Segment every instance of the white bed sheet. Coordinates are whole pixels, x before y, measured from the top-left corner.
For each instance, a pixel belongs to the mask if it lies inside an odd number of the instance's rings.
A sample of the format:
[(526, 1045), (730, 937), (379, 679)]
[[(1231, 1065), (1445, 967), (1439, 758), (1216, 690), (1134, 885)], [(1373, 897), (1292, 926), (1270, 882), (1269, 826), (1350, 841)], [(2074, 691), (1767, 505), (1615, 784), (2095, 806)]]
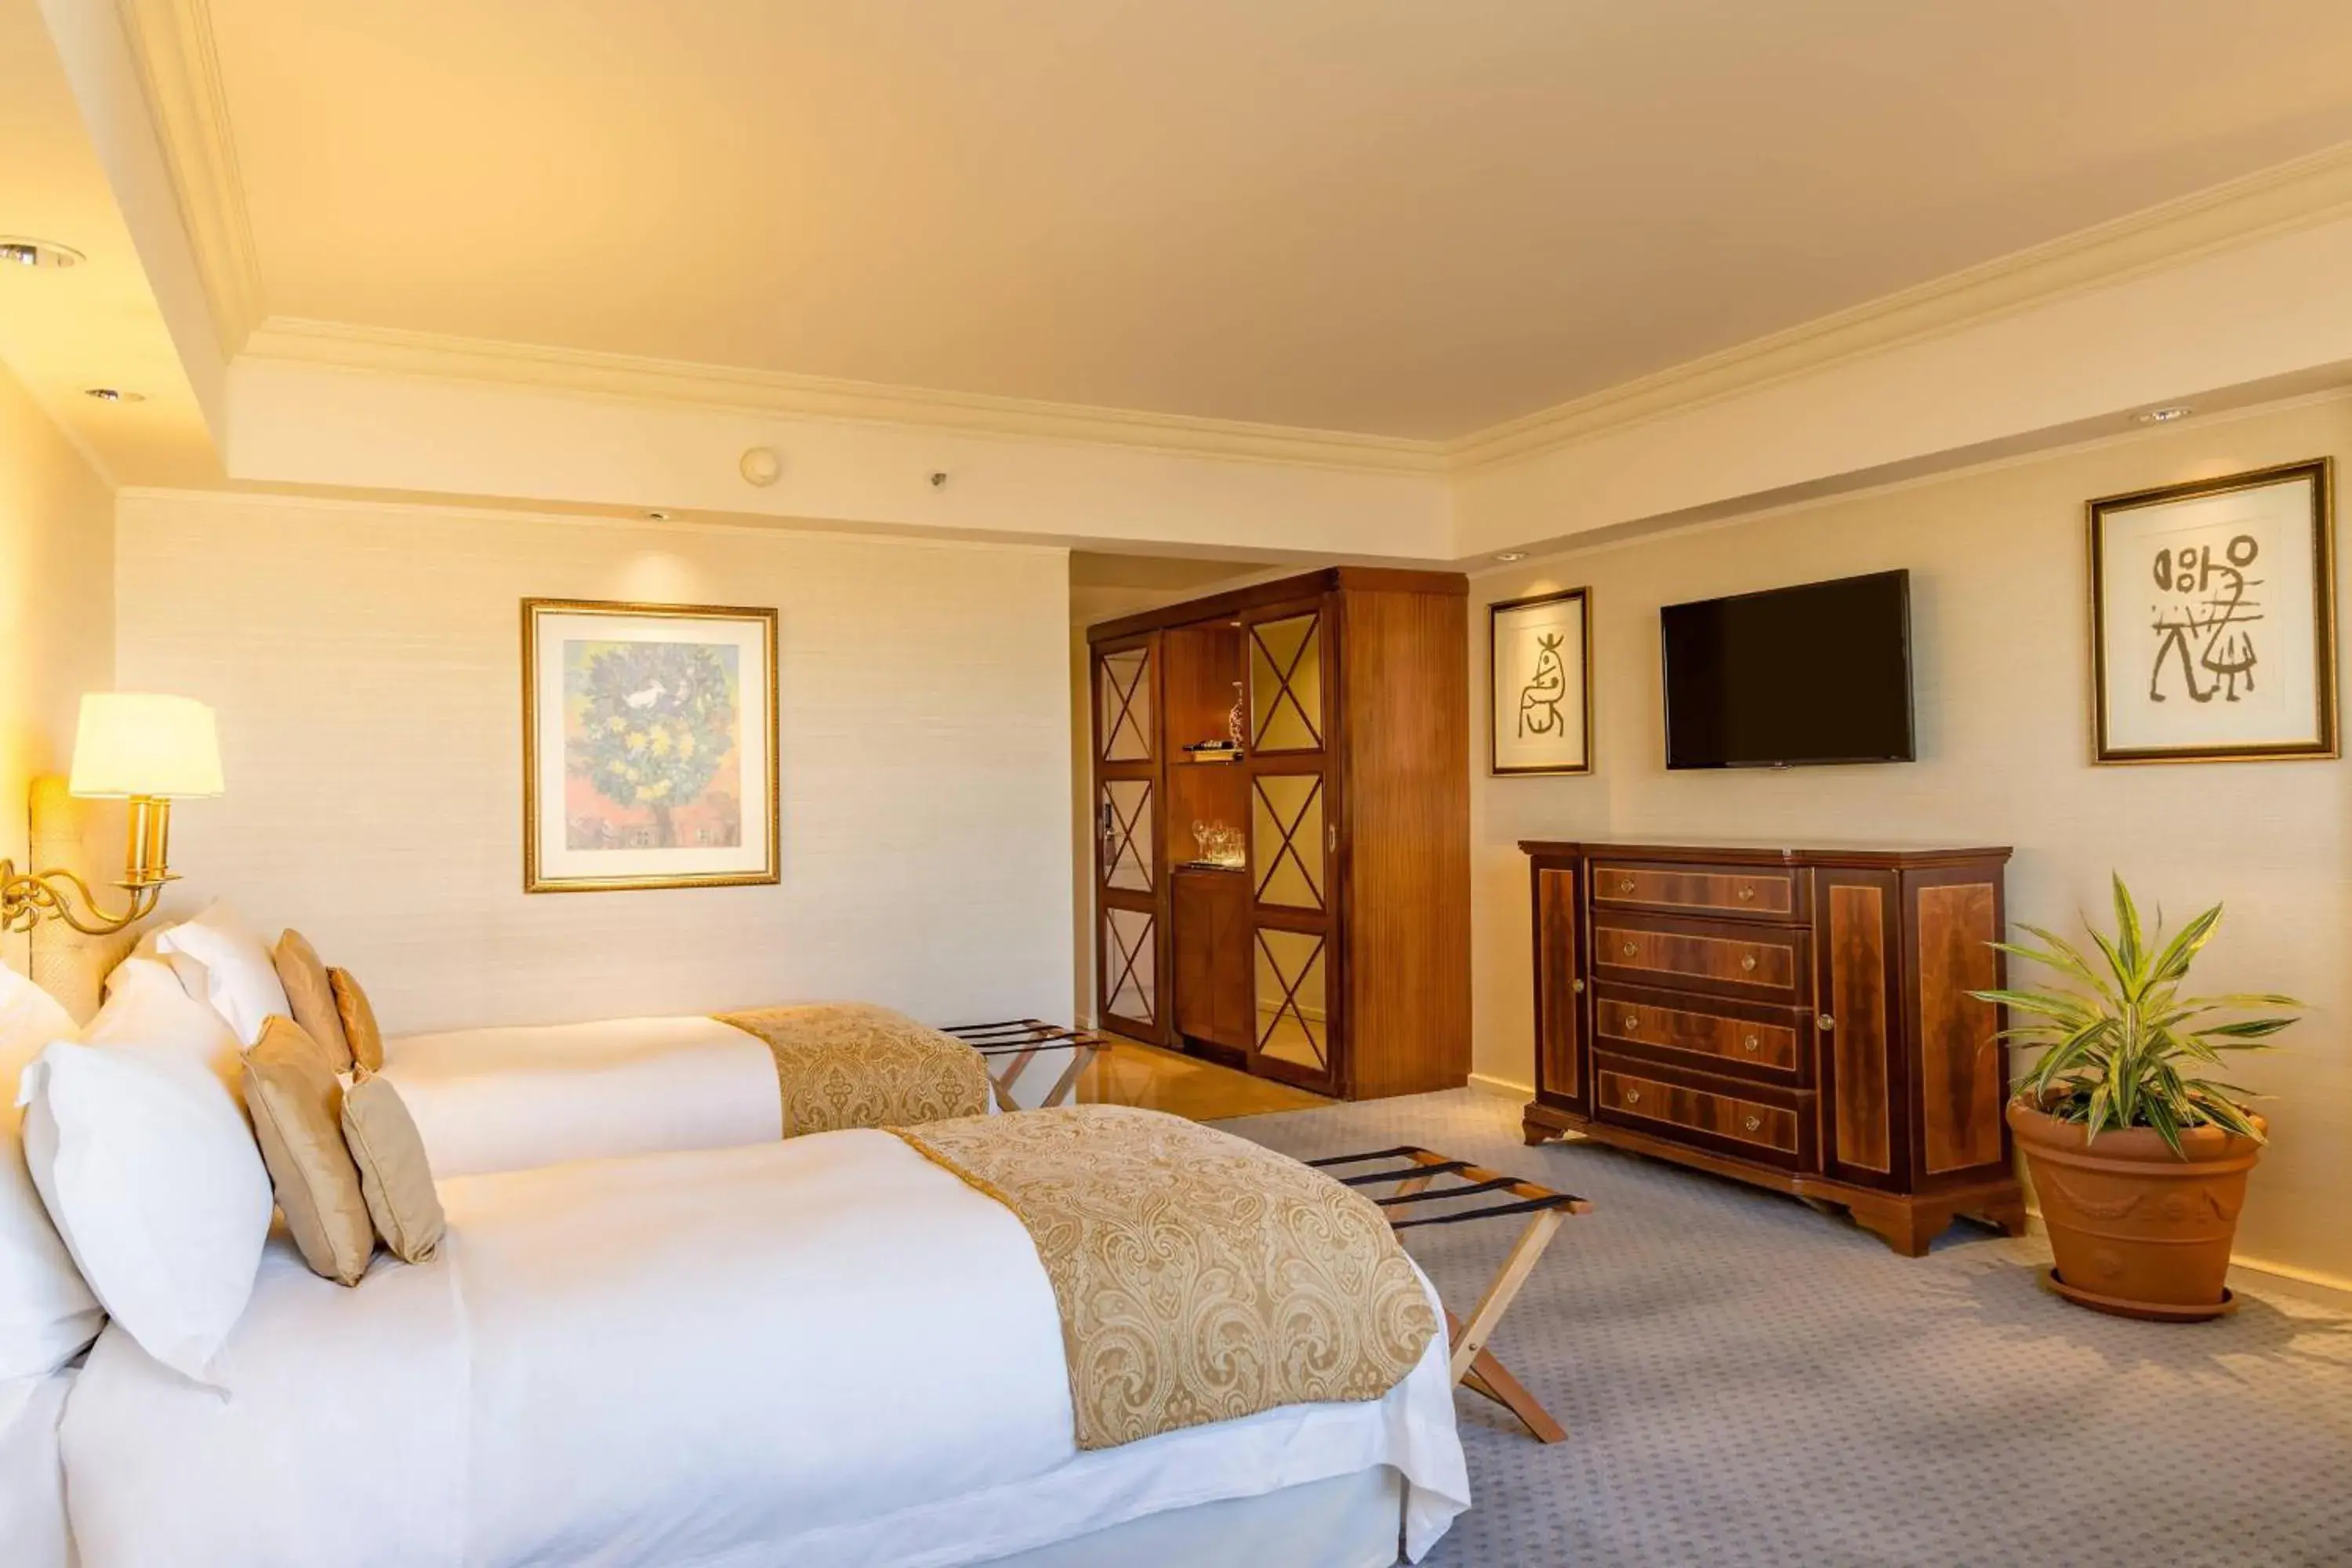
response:
[(0, 1382), (0, 1542), (5, 1545), (0, 1555), (11, 1568), (67, 1568), (70, 1563), (58, 1430), (62, 1413), (78, 1373), (71, 1368), (47, 1375)]
[(774, 1056), (758, 1038), (712, 1017), (686, 1016), (604, 1020), (558, 1026), (470, 1029), (389, 1039), (383, 1075), (394, 1083), (419, 1128), (432, 1168), (439, 1177), (530, 1169), (563, 1162), (672, 1151), (723, 1148), (777, 1141), (782, 1129)]
[(985, 1561), (1173, 1507), (1268, 1491), (1387, 1463), (1406, 1478), (1408, 1542), (1417, 1558), (1469, 1500), (1442, 1341), (1383, 1401), (1292, 1407), (1089, 1454), (1075, 1451), (1057, 1311), (1036, 1253), (1016, 1218), (884, 1132), (848, 1131), (737, 1148), (460, 1179), (443, 1184), (453, 1231), (438, 1260), (411, 1268), (383, 1260), (356, 1291), (315, 1278), (276, 1239), (247, 1316), (215, 1366), (226, 1398), (176, 1379), (110, 1329), (68, 1403), (63, 1435), (69, 1510), (84, 1568), (184, 1561), (271, 1564), (595, 1563), (601, 1568), (897, 1565), (934, 1568)]

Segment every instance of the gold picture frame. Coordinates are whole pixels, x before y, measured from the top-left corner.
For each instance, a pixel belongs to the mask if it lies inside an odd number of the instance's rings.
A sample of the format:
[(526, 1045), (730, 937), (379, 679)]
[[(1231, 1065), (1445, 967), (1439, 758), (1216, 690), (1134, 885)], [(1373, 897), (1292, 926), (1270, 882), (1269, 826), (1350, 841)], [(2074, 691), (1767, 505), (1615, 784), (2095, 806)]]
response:
[(2340, 755), (2336, 639), (2332, 458), (2323, 458), (2093, 500), (2087, 507), (2094, 762), (2102, 765), (2335, 759)]
[(526, 893), (603, 891), (775, 884), (781, 880), (781, 811), (776, 609), (528, 597), (521, 602), (524, 885)]
[[(1591, 590), (1581, 586), (1491, 603), (1489, 608), (1487, 729), (1491, 776), (1585, 774), (1594, 771)], [(1505, 668), (1517, 687), (1507, 716), (1503, 697)], [(1570, 693), (1575, 693), (1575, 712), (1561, 712)], [(1528, 730), (1531, 714), (1538, 724), (1532, 733)]]

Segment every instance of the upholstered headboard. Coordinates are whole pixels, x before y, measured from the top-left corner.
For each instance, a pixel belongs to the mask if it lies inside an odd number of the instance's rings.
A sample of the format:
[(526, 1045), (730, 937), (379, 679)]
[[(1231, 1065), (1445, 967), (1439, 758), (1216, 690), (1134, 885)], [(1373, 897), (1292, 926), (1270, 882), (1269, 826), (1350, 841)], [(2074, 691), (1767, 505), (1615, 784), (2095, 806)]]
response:
[[(108, 937), (85, 936), (54, 919), (34, 926), (30, 935), (30, 977), (80, 1022), (87, 1023), (100, 1005), (104, 979), (136, 943), (142, 930), (137, 926)], [(62, 775), (43, 775), (33, 782), (30, 796), (30, 866), (34, 868), (65, 868), (81, 874), (96, 887), (106, 889), (118, 873), (98, 868), (91, 845), (97, 817), (107, 816), (109, 808), (71, 796)]]

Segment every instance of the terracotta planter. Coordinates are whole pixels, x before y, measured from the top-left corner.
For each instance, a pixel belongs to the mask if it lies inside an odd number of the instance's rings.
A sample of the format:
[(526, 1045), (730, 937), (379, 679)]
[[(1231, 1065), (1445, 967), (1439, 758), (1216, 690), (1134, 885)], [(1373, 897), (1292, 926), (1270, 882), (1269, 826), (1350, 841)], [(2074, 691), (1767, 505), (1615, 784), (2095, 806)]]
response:
[(2006, 1117), (2027, 1160), (2056, 1262), (2056, 1289), (2081, 1304), (2120, 1314), (2173, 1321), (2196, 1321), (2221, 1315), (2231, 1305), (2224, 1282), (2246, 1183), (2263, 1145), (2210, 1126), (2184, 1131), (2182, 1159), (2152, 1129), (2109, 1130), (2088, 1141), (2081, 1125), (2063, 1122), (2021, 1100), (2010, 1103)]

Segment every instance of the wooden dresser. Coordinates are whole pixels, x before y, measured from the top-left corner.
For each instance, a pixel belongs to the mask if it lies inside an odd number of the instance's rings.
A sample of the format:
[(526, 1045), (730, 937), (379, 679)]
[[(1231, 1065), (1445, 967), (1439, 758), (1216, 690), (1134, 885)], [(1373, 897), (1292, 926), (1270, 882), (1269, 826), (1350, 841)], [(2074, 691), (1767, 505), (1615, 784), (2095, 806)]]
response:
[(2021, 1234), (2024, 1216), (2003, 1113), (2009, 1076), (2000, 1011), (1968, 994), (2004, 984), (2001, 955), (1985, 944), (2002, 936), (2005, 848), (1811, 849), (1530, 841), (1536, 965), (1537, 1093), (1523, 1119), (1530, 1144), (1566, 1131), (1845, 1209), (1900, 1252), (1916, 1257), (1959, 1214)]

